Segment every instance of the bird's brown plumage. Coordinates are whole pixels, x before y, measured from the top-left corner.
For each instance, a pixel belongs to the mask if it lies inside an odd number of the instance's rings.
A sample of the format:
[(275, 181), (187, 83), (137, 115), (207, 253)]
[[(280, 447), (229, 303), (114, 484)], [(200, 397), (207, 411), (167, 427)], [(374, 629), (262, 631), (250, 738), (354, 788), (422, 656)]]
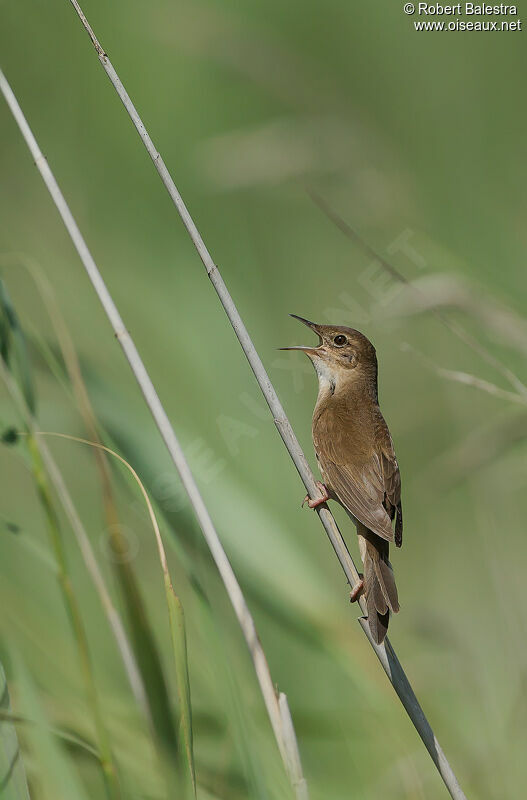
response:
[(399, 609), (398, 597), (392, 568), (388, 558), (390, 541), (400, 546), (402, 542), (402, 518), (400, 473), (391, 436), (378, 404), (377, 385), (377, 361), (374, 347), (362, 333), (350, 328), (314, 324), (302, 319), (319, 336), (320, 342), (317, 348), (303, 348), (312, 361), (319, 378), (319, 393), (313, 417), (313, 442), (322, 477), (331, 497), (339, 501), (352, 517), (356, 525), (364, 568), (364, 590), (371, 633), (377, 644), (383, 640), (388, 626), (389, 612), (396, 613)]

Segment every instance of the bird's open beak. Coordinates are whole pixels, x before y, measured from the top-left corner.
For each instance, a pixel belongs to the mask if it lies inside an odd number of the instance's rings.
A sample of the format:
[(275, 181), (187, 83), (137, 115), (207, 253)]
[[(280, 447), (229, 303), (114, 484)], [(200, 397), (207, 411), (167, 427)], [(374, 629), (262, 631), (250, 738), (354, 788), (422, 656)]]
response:
[(294, 314), (290, 314), (290, 316), (300, 321), (312, 330), (318, 335), (319, 339), (318, 347), (307, 346), (294, 346), (277, 348), (280, 350), (297, 350), (305, 352), (309, 355), (317, 353), (318, 348), (322, 343), (322, 339), (318, 331), (319, 327), (317, 324), (310, 321), (306, 319)]

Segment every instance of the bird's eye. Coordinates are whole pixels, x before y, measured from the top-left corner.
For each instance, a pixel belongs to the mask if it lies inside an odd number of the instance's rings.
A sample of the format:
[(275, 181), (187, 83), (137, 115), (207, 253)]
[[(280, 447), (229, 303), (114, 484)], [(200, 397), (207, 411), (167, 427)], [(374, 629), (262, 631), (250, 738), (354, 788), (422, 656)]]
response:
[(334, 340), (334, 344), (338, 346), (342, 346), (346, 344), (347, 340), (346, 336), (340, 334), (336, 336), (335, 336), (333, 342)]

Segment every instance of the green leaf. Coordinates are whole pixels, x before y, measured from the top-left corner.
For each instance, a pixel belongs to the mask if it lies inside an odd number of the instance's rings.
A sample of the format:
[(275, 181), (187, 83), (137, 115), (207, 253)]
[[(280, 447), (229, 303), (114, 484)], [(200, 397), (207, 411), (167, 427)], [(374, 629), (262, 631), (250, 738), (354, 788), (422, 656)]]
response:
[[(4, 800), (30, 800), (25, 771), (21, 757), (15, 725), (11, 722), (0, 719), (0, 797)], [(10, 702), (6, 677), (1, 664), (0, 665), (0, 710), (6, 712), (10, 711)]]

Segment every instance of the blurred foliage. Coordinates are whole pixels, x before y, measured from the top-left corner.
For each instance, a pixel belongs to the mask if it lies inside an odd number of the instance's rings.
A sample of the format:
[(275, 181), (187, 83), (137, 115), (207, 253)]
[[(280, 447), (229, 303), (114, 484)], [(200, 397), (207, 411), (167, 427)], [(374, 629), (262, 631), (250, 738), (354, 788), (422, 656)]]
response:
[[(393, 556), (403, 608), (391, 627), (391, 639), (468, 796), (491, 800), (521, 796), (525, 782), (527, 646), (524, 593), (527, 545), (522, 523), (526, 475), (524, 411), (514, 403), (437, 375), (427, 364), (468, 373), (512, 390), (505, 378), (425, 309), (437, 306), (526, 383), (525, 370), (526, 125), (524, 33), (418, 34), (398, 3), (245, 2), (86, 1), (85, 11), (150, 129), (232, 292), (306, 452), (311, 453), (310, 418), (316, 394), (315, 379), (301, 354), (277, 354), (279, 345), (304, 343), (305, 330), (286, 316), (290, 311), (323, 322), (355, 324), (374, 340), (380, 360), (380, 400), (393, 434), (403, 477), (406, 546)], [(289, 698), (312, 798), (440, 800), (446, 792), (354, 619), (341, 573), (315, 516), (299, 509), (303, 491), (201, 265), (151, 164), (111, 88), (69, 3), (1, 2), (1, 63), (43, 148), (166, 405), (251, 605), (274, 678)], [(174, 587), (185, 608), (199, 798), (287, 798), (288, 790), (241, 634), (148, 413), (63, 228), (4, 105), (0, 103), (0, 269), (23, 327), (31, 333), (40, 429), (85, 435), (82, 416), (48, 357), (58, 346), (40, 296), (16, 254), (28, 253), (47, 274), (72, 334), (104, 440), (115, 444), (137, 469), (164, 516)], [(13, 709), (43, 724), (18, 731), (33, 799), (52, 800), (67, 771), (72, 796), (103, 797), (98, 762), (82, 748), (48, 737), (45, 723), (94, 743), (77, 657), (47, 551), (45, 525), (34, 486), (17, 448), (0, 448), (3, 484), (0, 533), (0, 632)], [(87, 629), (98, 684), (125, 798), (163, 798), (165, 793), (148, 730), (132, 699), (110, 631), (72, 537), (66, 536), (69, 562)], [(163, 586), (153, 536), (136, 488), (114, 470), (116, 502), (175, 710), (177, 696)], [(51, 443), (118, 601), (100, 482), (93, 454), (67, 441)], [(418, 304), (314, 205), (305, 188), (315, 189), (373, 247), (426, 292), (429, 303)], [(20, 425), (4, 387), (0, 389), (2, 432)], [(352, 548), (355, 534), (337, 511)]]
[(12, 717), (9, 694), (4, 669), (0, 663), (0, 792), (5, 800), (29, 800), (28, 788), (16, 732), (15, 725), (10, 721)]

